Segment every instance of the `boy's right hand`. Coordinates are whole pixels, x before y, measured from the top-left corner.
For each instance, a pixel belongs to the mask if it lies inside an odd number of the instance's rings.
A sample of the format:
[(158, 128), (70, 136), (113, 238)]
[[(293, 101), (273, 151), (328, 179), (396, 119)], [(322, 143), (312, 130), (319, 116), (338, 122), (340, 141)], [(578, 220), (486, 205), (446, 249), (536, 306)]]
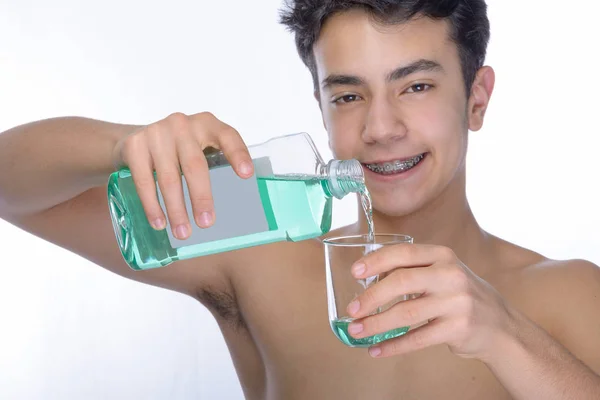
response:
[(187, 238), (192, 230), (184, 202), (181, 172), (185, 177), (188, 185), (195, 223), (200, 227), (206, 228), (212, 225), (215, 219), (214, 207), (209, 178), (209, 169), (203, 150), (209, 147), (220, 149), (240, 178), (250, 178), (253, 173), (253, 164), (247, 147), (240, 135), (235, 129), (221, 121), (211, 114), (205, 112), (188, 116), (181, 113), (174, 113), (164, 119), (139, 129), (120, 140), (113, 150), (114, 165), (118, 168), (125, 166), (129, 168), (148, 220), (155, 229), (164, 229), (166, 225), (166, 218), (157, 198), (154, 171), (165, 202), (167, 214), (174, 236), (181, 240)]

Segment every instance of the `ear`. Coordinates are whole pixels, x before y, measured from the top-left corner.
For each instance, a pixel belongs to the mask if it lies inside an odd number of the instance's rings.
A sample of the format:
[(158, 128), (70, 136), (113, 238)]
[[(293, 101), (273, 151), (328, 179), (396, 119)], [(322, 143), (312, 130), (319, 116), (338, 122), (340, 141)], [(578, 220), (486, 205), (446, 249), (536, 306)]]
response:
[(468, 105), (468, 115), (469, 129), (472, 131), (478, 131), (483, 125), (485, 114), (487, 110), (494, 87), (495, 83), (495, 72), (491, 67), (485, 66), (478, 71), (472, 87)]
[(320, 97), (320, 92), (318, 90), (314, 90), (313, 95), (319, 106), (319, 108), (321, 111), (322, 113), (322, 107)]

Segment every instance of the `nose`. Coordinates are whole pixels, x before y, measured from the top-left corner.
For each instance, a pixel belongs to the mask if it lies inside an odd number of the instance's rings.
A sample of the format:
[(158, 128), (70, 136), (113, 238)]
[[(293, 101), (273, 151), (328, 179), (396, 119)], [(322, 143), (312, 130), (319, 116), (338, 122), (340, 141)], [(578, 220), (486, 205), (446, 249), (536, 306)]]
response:
[(379, 98), (373, 98), (367, 113), (365, 124), (363, 131), (363, 140), (368, 143), (390, 144), (405, 137), (407, 133), (407, 129), (402, 120), (398, 109), (386, 95)]

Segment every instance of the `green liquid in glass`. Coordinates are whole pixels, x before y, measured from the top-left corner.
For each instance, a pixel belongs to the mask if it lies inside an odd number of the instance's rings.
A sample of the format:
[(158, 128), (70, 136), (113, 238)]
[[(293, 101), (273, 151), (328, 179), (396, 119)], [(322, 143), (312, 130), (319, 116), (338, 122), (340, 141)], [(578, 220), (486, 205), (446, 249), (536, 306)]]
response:
[(348, 318), (342, 318), (335, 320), (331, 323), (331, 327), (334, 333), (339, 340), (346, 345), (352, 347), (369, 347), (378, 343), (404, 335), (409, 331), (409, 327), (403, 327), (394, 329), (387, 332), (359, 339), (352, 337), (348, 331), (348, 327), (352, 320)]

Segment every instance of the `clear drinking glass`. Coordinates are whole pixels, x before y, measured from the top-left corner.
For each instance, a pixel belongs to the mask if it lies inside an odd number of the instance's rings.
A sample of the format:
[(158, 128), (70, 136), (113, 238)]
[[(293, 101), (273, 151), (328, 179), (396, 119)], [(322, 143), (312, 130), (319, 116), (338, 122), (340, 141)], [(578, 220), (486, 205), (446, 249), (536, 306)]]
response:
[[(337, 338), (346, 345), (352, 347), (369, 347), (377, 343), (403, 335), (408, 331), (410, 327), (398, 327), (387, 332), (360, 339), (356, 339), (349, 334), (348, 325), (354, 320), (346, 314), (347, 305), (369, 287), (385, 277), (382, 273), (365, 279), (355, 279), (351, 273), (351, 267), (357, 260), (367, 254), (383, 247), (403, 243), (414, 243), (411, 236), (396, 234), (374, 234), (374, 240), (368, 240), (368, 235), (361, 235), (337, 237), (324, 240), (324, 246), (326, 266), (326, 277), (328, 308), (330, 327)], [(412, 294), (405, 294), (374, 311), (373, 314), (386, 310), (398, 302), (414, 298)]]

